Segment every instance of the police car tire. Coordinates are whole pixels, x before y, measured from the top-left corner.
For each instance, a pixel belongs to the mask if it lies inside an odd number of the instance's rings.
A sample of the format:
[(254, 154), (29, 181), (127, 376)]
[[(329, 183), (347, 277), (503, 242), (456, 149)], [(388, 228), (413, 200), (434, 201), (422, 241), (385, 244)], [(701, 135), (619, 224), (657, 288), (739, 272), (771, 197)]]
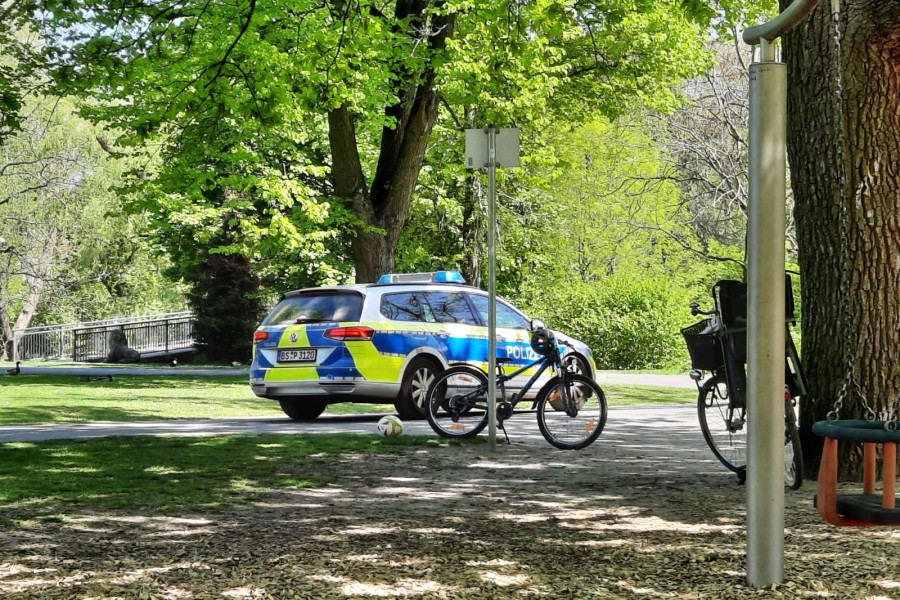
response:
[(324, 400), (278, 400), (282, 410), (290, 419), (297, 421), (307, 421), (316, 419), (324, 411), (328, 403)]
[(563, 363), (566, 367), (568, 371), (584, 375), (590, 377), (591, 371), (586, 359), (579, 355), (572, 353), (574, 354), (569, 354), (563, 357)]
[(399, 393), (394, 405), (400, 418), (406, 420), (420, 420), (426, 418), (426, 408), (423, 403), (427, 400), (428, 389), (421, 390), (423, 406), (418, 406), (413, 395), (414, 391), (413, 387), (416, 376), (427, 370), (430, 374), (431, 382), (440, 374), (441, 370), (437, 362), (429, 358), (417, 357), (412, 360), (407, 367)]

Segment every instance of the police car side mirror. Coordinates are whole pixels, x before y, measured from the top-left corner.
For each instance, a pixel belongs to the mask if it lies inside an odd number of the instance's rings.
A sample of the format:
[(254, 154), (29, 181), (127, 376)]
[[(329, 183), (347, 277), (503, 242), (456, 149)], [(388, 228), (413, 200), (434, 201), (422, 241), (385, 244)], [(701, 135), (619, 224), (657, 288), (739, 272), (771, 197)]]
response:
[(530, 323), (530, 329), (533, 331), (537, 329), (541, 329), (546, 327), (545, 326), (544, 322), (538, 319), (532, 319)]

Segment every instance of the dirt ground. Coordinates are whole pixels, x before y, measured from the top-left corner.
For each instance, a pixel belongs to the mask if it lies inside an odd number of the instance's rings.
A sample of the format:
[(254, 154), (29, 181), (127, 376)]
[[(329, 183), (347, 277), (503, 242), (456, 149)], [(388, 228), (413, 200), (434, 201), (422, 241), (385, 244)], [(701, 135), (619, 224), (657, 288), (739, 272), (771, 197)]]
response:
[(785, 585), (761, 590), (746, 586), (745, 527), (745, 489), (713, 462), (685, 461), (676, 448), (605, 443), (601, 441), (583, 452), (566, 452), (518, 442), (492, 453), (484, 446), (412, 448), (402, 455), (347, 455), (282, 466), (286, 473), (300, 477), (339, 473), (336, 482), (325, 487), (256, 494), (253, 503), (217, 513), (201, 514), (188, 507), (178, 516), (76, 510), (73, 518), (36, 517), (15, 529), (0, 532), (0, 595), (6, 598), (202, 598), (368, 598), (372, 597), (469, 598), (796, 598), (879, 599), (900, 598), (900, 529), (838, 529), (821, 522), (812, 506), (813, 484), (786, 495)]

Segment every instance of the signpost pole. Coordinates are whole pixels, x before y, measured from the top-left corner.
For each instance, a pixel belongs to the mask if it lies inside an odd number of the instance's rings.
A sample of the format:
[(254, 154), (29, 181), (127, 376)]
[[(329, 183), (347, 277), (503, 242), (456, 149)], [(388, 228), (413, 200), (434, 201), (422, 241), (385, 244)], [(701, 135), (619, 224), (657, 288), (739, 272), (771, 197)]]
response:
[(497, 360), (496, 319), (496, 278), (495, 274), (497, 221), (496, 216), (496, 168), (501, 167), (519, 167), (519, 147), (518, 130), (514, 128), (500, 128), (489, 126), (482, 129), (466, 129), (466, 166), (471, 169), (487, 168), (488, 177), (488, 205), (487, 209), (488, 281), (489, 302), (488, 307), (488, 374), (489, 450), (493, 452), (496, 448), (496, 386)]
[(488, 378), (489, 386), (488, 390), (489, 432), (489, 451), (494, 452), (496, 448), (496, 356), (497, 352), (496, 335), (496, 287), (495, 270), (496, 254), (495, 250), (496, 240), (496, 140), (497, 129), (490, 126), (486, 129), (488, 144), (488, 209), (487, 230), (488, 252), (488, 290), (489, 294), (488, 315), (488, 356), (489, 374)]

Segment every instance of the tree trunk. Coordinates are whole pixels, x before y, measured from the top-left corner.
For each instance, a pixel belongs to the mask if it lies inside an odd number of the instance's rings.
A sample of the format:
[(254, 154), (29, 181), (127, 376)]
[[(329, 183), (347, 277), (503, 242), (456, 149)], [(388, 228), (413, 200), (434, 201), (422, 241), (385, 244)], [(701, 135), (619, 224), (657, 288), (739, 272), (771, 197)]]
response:
[(476, 287), (481, 287), (482, 277), (481, 258), (485, 255), (485, 233), (484, 222), (486, 215), (483, 209), (483, 190), (473, 172), (467, 170), (463, 204), (463, 238), (467, 243), (464, 249), (465, 259), (463, 274), (468, 283)]
[[(336, 194), (360, 220), (351, 244), (355, 263), (357, 282), (372, 282), (382, 275), (393, 270), (400, 235), (407, 222), (413, 194), (424, 159), (428, 141), (438, 114), (439, 93), (435, 89), (435, 69), (428, 65), (421, 76), (404, 72), (398, 67), (397, 78), (396, 103), (385, 108), (385, 113), (396, 125), (383, 128), (378, 160), (371, 186), (367, 186), (356, 138), (354, 116), (344, 105), (329, 111), (329, 140), (332, 152), (332, 177)], [(455, 15), (432, 16), (429, 26), (413, 28), (412, 34), (427, 36), (427, 45), (437, 54), (445, 48), (446, 40), (453, 35)], [(409, 15), (414, 22), (424, 24), (429, 17), (427, 2), (404, 7), (417, 12)]]
[[(817, 468), (823, 442), (811, 435), (811, 425), (831, 411), (845, 382), (850, 384), (839, 415), (841, 419), (863, 418), (866, 403), (884, 417), (900, 391), (900, 210), (900, 52), (900, 2), (873, 0), (844, 0), (837, 35), (828, 3), (821, 3), (808, 20), (786, 37), (783, 50), (788, 68), (788, 143), (802, 278), (803, 360), (811, 390), (801, 409), (802, 436), (808, 472)], [(858, 478), (861, 468), (861, 448), (842, 443), (842, 477)], [(857, 393), (851, 375), (862, 393)], [(791, 2), (782, 0), (782, 9)]]
[(31, 272), (25, 274), (25, 280), (29, 288), (29, 292), (12, 329), (24, 329), (29, 326), (37, 311), (46, 284), (46, 280), (50, 277), (53, 265), (53, 260), (57, 252), (58, 231), (54, 226), (48, 233), (43, 248), (34, 265)]
[(12, 360), (13, 340), (13, 331), (8, 317), (6, 304), (2, 299), (3, 290), (0, 284), (0, 344), (0, 360), (6, 361)]

